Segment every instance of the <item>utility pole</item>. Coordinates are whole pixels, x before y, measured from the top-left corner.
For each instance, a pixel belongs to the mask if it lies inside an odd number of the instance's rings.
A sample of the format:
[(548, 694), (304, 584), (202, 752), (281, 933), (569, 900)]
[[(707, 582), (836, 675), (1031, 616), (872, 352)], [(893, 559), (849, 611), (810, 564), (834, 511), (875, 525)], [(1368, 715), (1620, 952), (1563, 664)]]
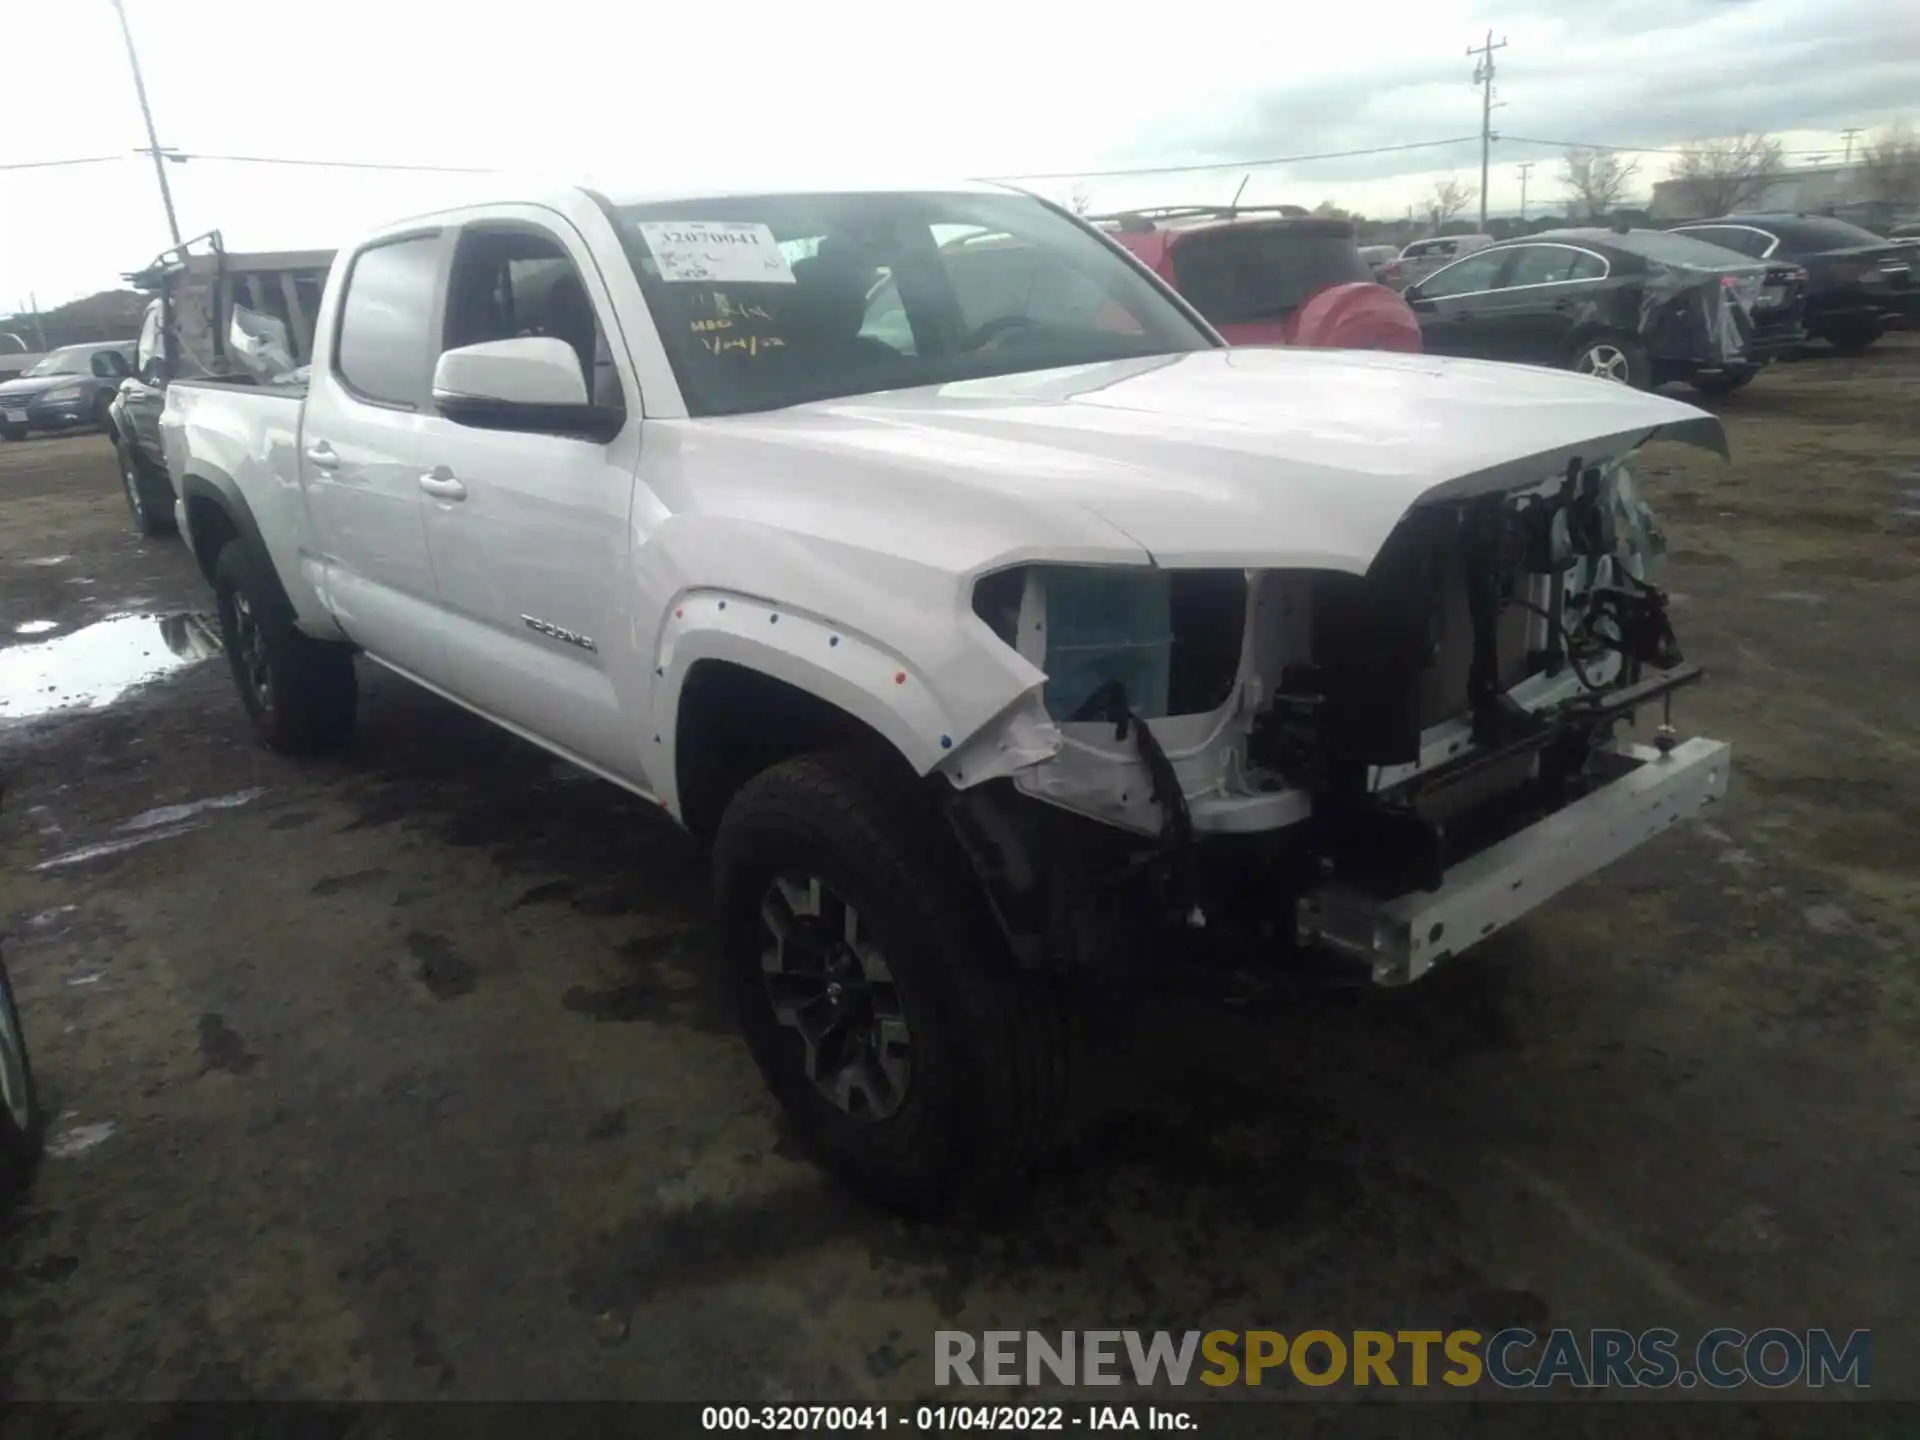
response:
[(181, 237), (165, 168), (165, 162), (157, 138), (134, 42), (124, 9), (123, 0), (111, 0), (122, 30), (138, 99), (149, 141), (148, 152), (151, 156), (166, 212), (171, 237), (175, 246), (181, 245)]
[(1520, 220), (1525, 222), (1527, 214), (1527, 200), (1529, 172), (1537, 162), (1530, 161), (1521, 163), (1518, 167), (1521, 187)]
[(1855, 136), (1865, 133), (1859, 128), (1846, 128), (1841, 133), (1845, 141), (1845, 157), (1842, 164), (1850, 165)]
[(1491, 133), (1491, 112), (1493, 105), (1493, 83), (1495, 72), (1493, 52), (1506, 47), (1508, 42), (1504, 37), (1496, 45), (1489, 27), (1483, 46), (1467, 48), (1466, 55), (1479, 57), (1473, 79), (1483, 89), (1482, 157), (1480, 190), (1479, 225), (1482, 232), (1486, 230), (1488, 201), (1487, 192), (1489, 174)]

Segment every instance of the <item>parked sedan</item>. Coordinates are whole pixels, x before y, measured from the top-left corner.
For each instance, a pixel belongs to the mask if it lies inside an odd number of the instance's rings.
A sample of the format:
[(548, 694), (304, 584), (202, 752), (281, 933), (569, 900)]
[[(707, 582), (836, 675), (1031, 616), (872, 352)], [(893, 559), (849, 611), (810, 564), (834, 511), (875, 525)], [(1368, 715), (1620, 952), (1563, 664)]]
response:
[(1915, 270), (1920, 268), (1920, 239), (1887, 240), (1854, 224), (1827, 216), (1792, 214), (1737, 214), (1675, 227), (1673, 231), (1760, 259), (1796, 263), (1807, 269), (1806, 329), (1844, 353), (1859, 353), (1889, 329), (1911, 324), (1920, 313), (1920, 287), (1915, 284)]
[(1402, 292), (1420, 319), (1427, 351), (1564, 367), (1646, 389), (1679, 379), (1709, 394), (1735, 389), (1749, 382), (1766, 363), (1803, 340), (1801, 290), (1805, 275), (1797, 265), (1757, 262), (1706, 242), (1653, 230), (1566, 229), (1546, 232), (1480, 250), (1444, 268)]
[(66, 346), (47, 354), (17, 378), (0, 383), (0, 433), (10, 440), (22, 439), (31, 431), (57, 431), (87, 426), (106, 427), (108, 410), (121, 379), (130, 374), (134, 343), (130, 341)]

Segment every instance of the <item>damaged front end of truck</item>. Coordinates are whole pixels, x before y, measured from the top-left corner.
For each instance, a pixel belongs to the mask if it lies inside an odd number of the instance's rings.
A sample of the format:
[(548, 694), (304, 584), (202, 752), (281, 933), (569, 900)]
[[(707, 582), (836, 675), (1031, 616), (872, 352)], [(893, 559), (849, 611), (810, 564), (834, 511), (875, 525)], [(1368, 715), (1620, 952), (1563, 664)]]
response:
[(1682, 736), (1673, 719), (1675, 695), (1703, 675), (1683, 654), (1658, 577), (1665, 542), (1622, 454), (1590, 462), (1578, 454), (1536, 482), (1485, 493), (1442, 486), (1408, 510), (1364, 571), (1016, 566), (978, 579), (974, 612), (1048, 679), (946, 763), (955, 827), (1015, 952), (1028, 964), (1151, 973), (1183, 953), (1275, 962), (1274, 972), (1406, 983), (1725, 793), (1730, 755), (1725, 743)]

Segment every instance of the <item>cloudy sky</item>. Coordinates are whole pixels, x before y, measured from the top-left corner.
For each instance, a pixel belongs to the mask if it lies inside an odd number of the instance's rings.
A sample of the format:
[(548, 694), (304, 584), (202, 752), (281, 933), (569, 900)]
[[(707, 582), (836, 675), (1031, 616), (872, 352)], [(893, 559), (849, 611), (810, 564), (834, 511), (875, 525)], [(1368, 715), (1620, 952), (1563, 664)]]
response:
[[(1496, 130), (1549, 140), (1654, 146), (1757, 128), (1780, 134), (1792, 150), (1839, 152), (1839, 129), (1914, 117), (1920, 104), (1920, 3), (1897, 0), (1393, 0), (1289, 6), (1239, 0), (1137, 8), (1055, 0), (815, 0), (713, 0), (685, 6), (585, 0), (490, 5), (459, 0), (127, 0), (162, 144), (195, 154), (483, 167), (624, 186), (711, 183), (716, 176), (1019, 175), (1314, 154), (1477, 135), (1480, 109), (1465, 51), (1490, 25), (1511, 44), (1500, 52)], [(110, 163), (59, 169), (0, 169), (0, 313), (35, 295), (46, 306), (111, 284), (167, 242), (151, 166), (128, 152), (145, 139), (109, 0), (6, 1), (5, 87), (0, 87), (0, 164), (117, 155)], [(195, 160), (168, 166), (184, 233), (221, 228), (234, 249), (337, 245), (358, 226), (498, 188), (484, 177)], [(1478, 143), (1254, 170), (1247, 201), (1337, 202), (1373, 215), (1401, 214), (1447, 173), (1478, 182)], [(1082, 180), (1094, 208), (1229, 199), (1247, 170)], [(1519, 205), (1518, 161), (1534, 160), (1529, 203), (1557, 200), (1556, 149), (1498, 143), (1488, 202), (1498, 212)], [(1074, 180), (1033, 180), (1033, 187), (1065, 200)], [(1646, 156), (1642, 181), (1660, 177), (1669, 160)]]

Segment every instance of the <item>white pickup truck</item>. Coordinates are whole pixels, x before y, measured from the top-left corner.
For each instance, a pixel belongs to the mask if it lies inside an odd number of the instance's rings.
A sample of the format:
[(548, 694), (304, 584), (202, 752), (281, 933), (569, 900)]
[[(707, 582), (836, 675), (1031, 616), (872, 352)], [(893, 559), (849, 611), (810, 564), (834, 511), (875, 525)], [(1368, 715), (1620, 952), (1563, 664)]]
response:
[(162, 426), (181, 527), (212, 586), (241, 699), (267, 744), (290, 751), (347, 741), (355, 723), (357, 653), (658, 804), (712, 851), (725, 960), (753, 1054), (808, 1141), (861, 1186), (899, 1205), (935, 1205), (1021, 1168), (1051, 1143), (1068, 1101), (1060, 974), (1135, 975), (1184, 965), (1350, 966), (1363, 983), (1410, 981), (1724, 793), (1729, 747), (1661, 722), (1674, 692), (1701, 673), (1680, 656), (1652, 570), (1664, 544), (1627, 463), (1655, 435), (1726, 451), (1718, 421), (1686, 405), (1593, 378), (1540, 369), (1386, 353), (1229, 348), (1180, 298), (1097, 230), (1020, 191), (969, 186), (611, 197), (585, 190), (407, 218), (339, 251), (320, 306), (310, 378), (286, 387), (183, 380), (168, 388)]

